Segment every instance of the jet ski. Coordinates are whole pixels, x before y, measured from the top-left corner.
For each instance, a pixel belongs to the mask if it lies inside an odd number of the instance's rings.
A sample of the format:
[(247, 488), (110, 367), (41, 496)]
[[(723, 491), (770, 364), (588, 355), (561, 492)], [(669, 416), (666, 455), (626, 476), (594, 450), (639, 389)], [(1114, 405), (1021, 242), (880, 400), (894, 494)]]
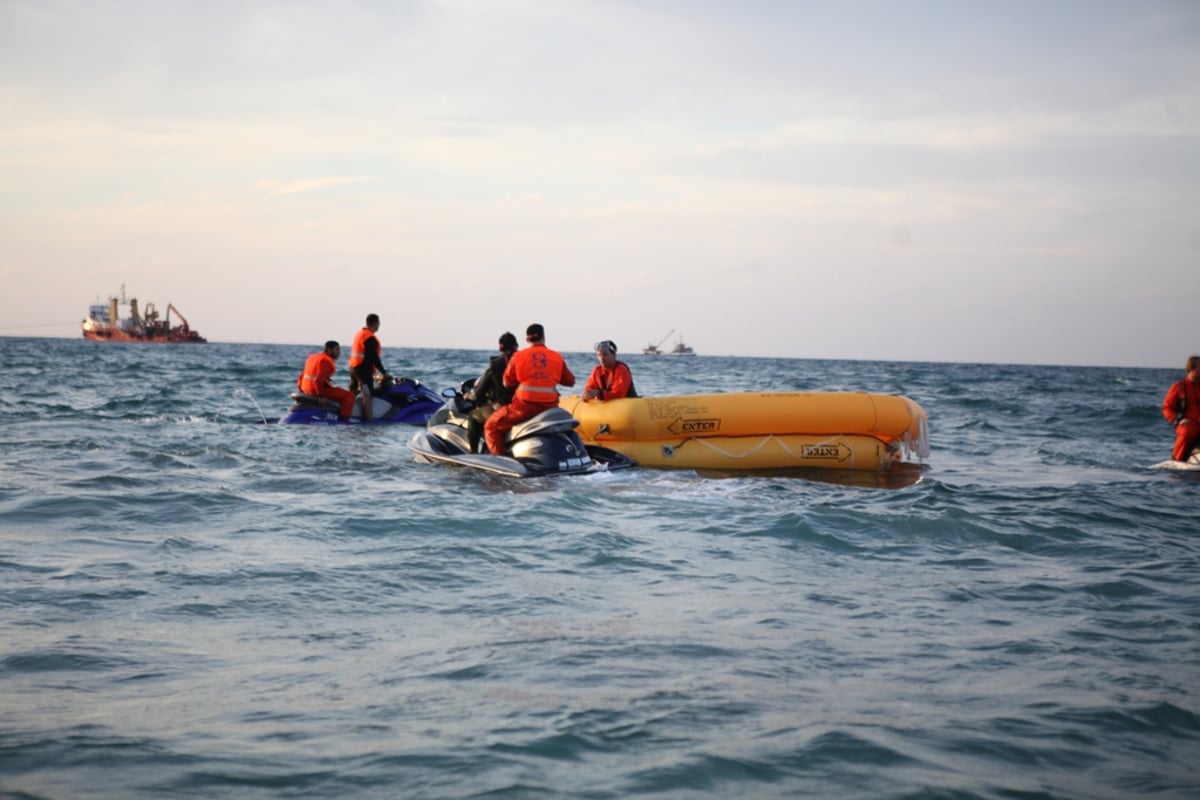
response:
[(386, 382), (377, 383), (372, 396), (371, 420), (364, 420), (361, 397), (356, 400), (353, 413), (348, 421), (341, 421), (338, 417), (339, 405), (330, 399), (296, 392), (291, 395), (293, 402), (286, 415), (279, 420), (280, 424), (393, 424), (425, 425), (436, 411), (443, 407), (445, 401), (439, 394), (414, 379), (402, 378), (389, 377)]
[(1168, 460), (1152, 465), (1152, 468), (1194, 472), (1200, 471), (1200, 444), (1192, 449), (1186, 461), (1182, 461)]
[(459, 391), (448, 389), (442, 393), (449, 399), (428, 421), (426, 430), (415, 433), (409, 444), (419, 462), (438, 463), (469, 467), (504, 476), (518, 478), (582, 474), (633, 467), (635, 461), (606, 447), (585, 444), (575, 429), (580, 422), (563, 409), (555, 407), (515, 426), (506, 437), (506, 456), (472, 452), (468, 440), (468, 420), (473, 406)]

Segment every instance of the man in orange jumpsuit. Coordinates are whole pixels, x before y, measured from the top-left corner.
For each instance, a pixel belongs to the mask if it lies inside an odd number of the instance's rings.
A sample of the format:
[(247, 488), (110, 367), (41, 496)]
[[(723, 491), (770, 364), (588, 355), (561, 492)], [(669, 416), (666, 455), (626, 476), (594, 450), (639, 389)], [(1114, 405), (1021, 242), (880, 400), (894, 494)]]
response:
[(630, 368), (622, 361), (617, 360), (617, 346), (610, 339), (596, 343), (595, 350), (599, 363), (593, 370), (586, 383), (582, 395), (584, 401), (595, 399), (604, 400), (618, 399), (627, 397), (634, 398), (638, 396), (634, 386)]
[(544, 327), (535, 322), (526, 328), (528, 347), (515, 353), (509, 361), (503, 375), (503, 384), (508, 387), (516, 387), (512, 401), (499, 409), (489, 417), (484, 427), (486, 444), (491, 454), (502, 455), (505, 451), (505, 434), (518, 423), (531, 418), (544, 411), (558, 406), (557, 385), (574, 386), (576, 380), (560, 353), (548, 348), (544, 342)]
[(336, 371), (336, 360), (340, 355), (340, 344), (334, 340), (326, 341), (323, 351), (316, 352), (307, 357), (303, 370), (297, 381), (299, 391), (304, 394), (331, 399), (339, 404), (339, 419), (347, 422), (352, 412), (356, 395), (348, 390), (333, 386), (331, 378)]
[(1186, 461), (1192, 448), (1200, 441), (1200, 356), (1192, 355), (1186, 361), (1186, 376), (1172, 385), (1165, 396), (1162, 407), (1163, 416), (1175, 426), (1176, 438), (1172, 456), (1175, 461)]

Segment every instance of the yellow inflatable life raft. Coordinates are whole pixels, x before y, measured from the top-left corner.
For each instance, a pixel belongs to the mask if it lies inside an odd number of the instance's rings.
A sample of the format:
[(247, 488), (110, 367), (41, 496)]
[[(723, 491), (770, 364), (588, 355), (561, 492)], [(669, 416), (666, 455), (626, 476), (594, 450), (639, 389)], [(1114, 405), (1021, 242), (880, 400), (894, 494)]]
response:
[(762, 470), (796, 468), (820, 468), (881, 471), (897, 463), (908, 463), (929, 456), (927, 416), (922, 408), (908, 397), (865, 393), (778, 392), (685, 395), (584, 402), (578, 394), (561, 398), (559, 404), (581, 422), (578, 431), (586, 443), (602, 445), (635, 459), (640, 465), (650, 467), (725, 470)]

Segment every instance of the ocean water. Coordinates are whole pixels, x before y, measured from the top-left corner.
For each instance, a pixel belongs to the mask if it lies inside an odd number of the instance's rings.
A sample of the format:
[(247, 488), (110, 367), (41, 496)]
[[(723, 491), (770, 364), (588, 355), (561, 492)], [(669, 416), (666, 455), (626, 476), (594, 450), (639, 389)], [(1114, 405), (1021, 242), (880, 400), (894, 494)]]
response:
[[(412, 461), (408, 427), (277, 426), (308, 347), (269, 345), (140, 346), (5, 337), (0, 353), (0, 797), (23, 798), (1175, 798), (1200, 797), (1200, 479), (1148, 467), (1169, 456), (1172, 435), (1157, 408), (1176, 370), (628, 356), (642, 394), (767, 390), (861, 390), (907, 394), (929, 412), (932, 452), (918, 481), (894, 486), (796, 476), (712, 476), (650, 469), (524, 482)], [(408, 350), (385, 338), (388, 368), (442, 389), (480, 372), (490, 351)], [(582, 352), (567, 361), (582, 378), (594, 361)]]

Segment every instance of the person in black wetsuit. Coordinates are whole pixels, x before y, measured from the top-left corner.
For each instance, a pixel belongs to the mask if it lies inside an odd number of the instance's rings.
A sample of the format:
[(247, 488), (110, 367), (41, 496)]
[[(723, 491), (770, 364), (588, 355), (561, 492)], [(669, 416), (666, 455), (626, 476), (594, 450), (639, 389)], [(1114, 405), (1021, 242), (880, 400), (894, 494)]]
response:
[(374, 378), (376, 372), (380, 373), (381, 379), (386, 382), (389, 376), (381, 361), (381, 345), (376, 335), (380, 325), (378, 314), (367, 314), (364, 327), (355, 334), (348, 364), (350, 371), (349, 390), (362, 396), (363, 420), (370, 421), (372, 406), (371, 396), (374, 391)]
[(483, 424), (495, 410), (511, 401), (514, 388), (504, 386), (502, 377), (509, 360), (519, 347), (514, 333), (506, 332), (499, 337), (498, 345), (499, 355), (491, 356), (488, 365), (465, 397), (475, 403), (468, 425), (468, 440), (471, 453), (476, 452), (483, 433)]
[(355, 335), (348, 364), (350, 371), (349, 390), (356, 393), (364, 386), (373, 389), (375, 372), (379, 372), (385, 381), (389, 374), (381, 363), (381, 345), (376, 335), (381, 324), (378, 315), (372, 313), (367, 315), (364, 327)]

